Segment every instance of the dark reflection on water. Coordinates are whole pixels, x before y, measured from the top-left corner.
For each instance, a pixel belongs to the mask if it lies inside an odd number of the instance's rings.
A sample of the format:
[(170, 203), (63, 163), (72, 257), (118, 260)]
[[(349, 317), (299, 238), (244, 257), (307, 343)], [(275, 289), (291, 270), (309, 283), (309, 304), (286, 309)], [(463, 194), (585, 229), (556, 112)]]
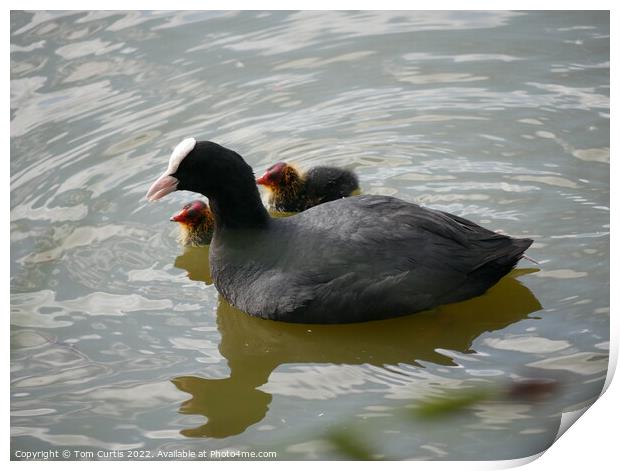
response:
[(174, 264), (175, 267), (187, 271), (188, 278), (195, 281), (203, 281), (208, 285), (212, 284), (212, 281), (210, 271), (208, 246), (206, 247), (184, 247), (183, 253), (176, 258)]
[[(182, 434), (189, 437), (223, 437), (241, 433), (249, 426), (263, 419), (273, 396), (256, 388), (268, 382), (272, 370), (285, 363), (366, 364), (379, 366), (403, 364), (419, 365), (420, 360), (445, 365), (455, 365), (451, 358), (438, 353), (437, 348), (469, 353), (473, 340), (483, 333), (501, 329), (543, 308), (534, 294), (517, 280), (517, 276), (536, 270), (516, 270), (482, 296), (464, 302), (442, 306), (434, 310), (394, 319), (347, 325), (305, 325), (268, 321), (252, 317), (232, 307), (221, 298), (217, 312), (217, 326), (222, 338), (218, 349), (226, 359), (231, 372), (227, 379), (209, 379), (196, 376), (181, 376), (171, 380), (179, 389), (194, 396), (182, 404), (180, 412), (184, 414), (204, 415), (208, 423), (196, 428), (181, 430)], [(193, 271), (193, 279), (211, 280), (206, 272)]]

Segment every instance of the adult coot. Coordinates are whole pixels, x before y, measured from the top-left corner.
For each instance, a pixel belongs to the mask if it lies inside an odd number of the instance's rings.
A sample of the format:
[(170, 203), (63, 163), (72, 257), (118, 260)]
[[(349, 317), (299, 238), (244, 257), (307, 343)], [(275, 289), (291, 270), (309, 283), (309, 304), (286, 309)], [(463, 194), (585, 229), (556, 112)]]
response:
[(320, 166), (312, 168), (303, 174), (289, 164), (282, 162), (278, 162), (267, 169), (263, 175), (255, 181), (259, 184), (265, 186), (270, 192), (268, 202), (270, 210), (282, 212), (299, 212), (320, 204), (349, 196), (353, 193), (359, 191), (358, 179), (353, 172), (341, 168)]
[(185, 246), (192, 246), (196, 247), (209, 245), (212, 238), (214, 227), (214, 223), (213, 216), (206, 202), (199, 200), (194, 200), (186, 205), (178, 212), (170, 218), (170, 221), (179, 223), (180, 231), (178, 241)]
[(316, 323), (346, 323), (400, 316), (481, 295), (514, 267), (533, 240), (516, 239), (487, 230), (463, 218), (386, 196), (367, 195), (345, 198), (322, 204), (288, 218), (271, 218), (262, 203), (251, 168), (240, 155), (213, 142), (185, 139), (174, 149), (165, 173), (148, 189), (147, 200), (156, 200), (175, 190), (189, 190), (208, 196), (215, 221), (215, 230), (210, 249), (211, 272), (216, 288), (229, 303), (253, 316), (289, 322)]

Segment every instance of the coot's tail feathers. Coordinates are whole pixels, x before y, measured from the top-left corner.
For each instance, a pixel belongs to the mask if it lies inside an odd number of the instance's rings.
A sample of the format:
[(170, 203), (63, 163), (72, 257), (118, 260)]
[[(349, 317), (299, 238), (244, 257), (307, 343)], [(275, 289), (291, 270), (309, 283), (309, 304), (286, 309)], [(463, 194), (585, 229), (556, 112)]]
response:
[(502, 277), (513, 269), (521, 258), (524, 256), (524, 252), (530, 247), (533, 242), (531, 239), (519, 239), (507, 238), (509, 242), (503, 250), (497, 252), (495, 257), (486, 263), (482, 264), (470, 273), (470, 277), (475, 277), (478, 272), (484, 272), (490, 269), (491, 271), (496, 270), (501, 273), (497, 279)]
[(535, 264), (540, 266), (540, 263), (536, 260), (524, 254), (522, 254), (522, 258), (527, 260)]
[(491, 259), (486, 261), (478, 266), (467, 275), (467, 282), (457, 289), (448, 294), (441, 303), (448, 303), (460, 301), (466, 299), (483, 294), (485, 292), (513, 269), (524, 255), (523, 253), (534, 241), (530, 239), (518, 239), (506, 238), (509, 243)]

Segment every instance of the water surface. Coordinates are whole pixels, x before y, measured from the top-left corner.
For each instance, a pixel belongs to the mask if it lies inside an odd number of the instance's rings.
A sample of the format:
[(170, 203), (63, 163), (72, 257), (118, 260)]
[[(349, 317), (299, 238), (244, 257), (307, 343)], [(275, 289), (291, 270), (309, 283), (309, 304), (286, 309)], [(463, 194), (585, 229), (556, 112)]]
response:
[[(11, 16), (11, 417), (12, 458), (17, 450), (66, 449), (97, 450), (277, 450), (279, 459), (342, 458), (342, 451), (325, 439), (334, 427), (359, 434), (379, 456), (421, 459), (503, 459), (523, 457), (544, 450), (554, 439), (562, 411), (582, 408), (597, 397), (606, 375), (609, 337), (609, 14), (604, 12), (13, 12)], [(209, 279), (207, 249), (181, 249), (175, 241), (176, 229), (167, 219), (195, 195), (180, 191), (153, 205), (143, 200), (147, 188), (165, 167), (171, 149), (187, 135), (215, 141), (239, 151), (258, 173), (277, 160), (293, 161), (301, 168), (327, 163), (356, 170), (365, 193), (387, 194), (466, 217), (495, 230), (536, 239), (528, 254), (541, 262), (540, 270), (528, 263), (480, 298), (404, 318), (352, 326), (285, 325), (251, 318), (221, 302)], [(509, 383), (524, 377), (557, 377), (563, 386), (546, 402), (485, 400), (453, 419), (427, 423), (408, 419), (407, 409), (435, 396)]]

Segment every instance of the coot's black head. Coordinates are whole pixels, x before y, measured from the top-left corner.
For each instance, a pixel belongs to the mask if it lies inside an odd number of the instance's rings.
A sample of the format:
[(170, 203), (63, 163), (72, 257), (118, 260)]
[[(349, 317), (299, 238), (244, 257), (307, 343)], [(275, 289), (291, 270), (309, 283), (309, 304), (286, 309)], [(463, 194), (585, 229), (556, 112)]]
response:
[(182, 141), (173, 151), (169, 161), (168, 167), (164, 173), (150, 188), (146, 196), (149, 201), (155, 201), (176, 190), (186, 190), (200, 193), (210, 198), (227, 193), (234, 190), (243, 191), (244, 188), (255, 187), (253, 172), (251, 168), (240, 155), (233, 151), (210, 141), (197, 141), (193, 138), (189, 138)]
[(153, 183), (146, 196), (149, 201), (155, 201), (176, 190), (186, 190), (200, 193), (208, 198), (211, 211), (215, 220), (216, 234), (218, 226), (222, 229), (254, 229), (266, 227), (269, 222), (269, 215), (262, 204), (252, 169), (239, 154), (215, 143), (207, 141), (200, 141), (190, 138), (182, 141), (174, 150), (170, 158), (168, 167), (162, 176)]

